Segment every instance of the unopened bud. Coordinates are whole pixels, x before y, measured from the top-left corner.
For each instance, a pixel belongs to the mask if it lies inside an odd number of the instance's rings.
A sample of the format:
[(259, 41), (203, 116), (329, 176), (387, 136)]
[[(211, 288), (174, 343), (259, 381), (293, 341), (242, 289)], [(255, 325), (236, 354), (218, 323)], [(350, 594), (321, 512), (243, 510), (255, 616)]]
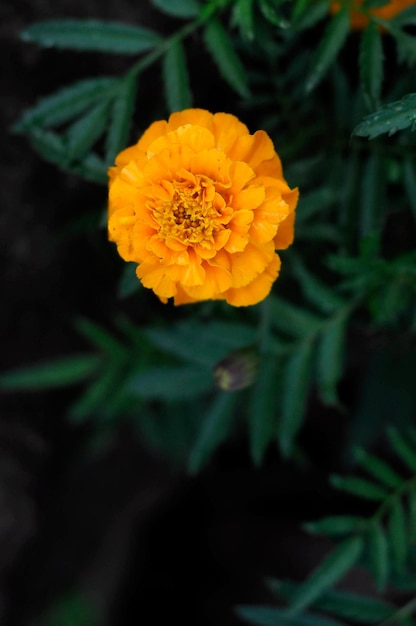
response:
[(256, 350), (250, 347), (234, 351), (218, 362), (214, 369), (214, 379), (217, 386), (221, 389), (227, 391), (235, 391), (243, 389), (249, 386), (254, 382), (258, 368), (258, 355)]

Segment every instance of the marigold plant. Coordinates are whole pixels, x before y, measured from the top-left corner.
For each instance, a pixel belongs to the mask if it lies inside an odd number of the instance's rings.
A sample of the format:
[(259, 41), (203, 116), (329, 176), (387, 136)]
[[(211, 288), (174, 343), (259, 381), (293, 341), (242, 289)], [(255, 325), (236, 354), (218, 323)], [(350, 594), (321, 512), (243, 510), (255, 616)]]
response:
[(225, 299), (229, 304), (240, 306), (256, 304), (267, 296), (280, 270), (280, 260), (275, 251), (287, 248), (293, 241), (295, 212), (298, 196), (298, 189), (290, 189), (283, 176), (281, 162), (267, 133), (261, 130), (253, 134), (234, 115), (223, 113), (213, 114), (203, 109), (188, 109), (171, 115), (168, 121), (158, 121), (152, 124), (136, 144), (118, 154), (115, 167), (110, 168), (109, 213), (109, 237), (117, 244), (119, 253), (124, 260), (138, 263), (137, 275), (145, 287), (151, 288), (164, 303), (172, 296), (176, 305), (210, 299)]
[[(415, 0), (391, 0), (382, 6), (371, 8), (364, 12), (362, 9), (363, 0), (354, 0), (350, 3), (351, 7), (350, 12), (351, 27), (354, 29), (363, 29), (369, 24), (369, 14), (382, 19), (389, 20), (405, 9), (415, 4)], [(341, 1), (335, 1), (331, 3), (331, 11), (334, 13), (338, 12), (343, 4)]]

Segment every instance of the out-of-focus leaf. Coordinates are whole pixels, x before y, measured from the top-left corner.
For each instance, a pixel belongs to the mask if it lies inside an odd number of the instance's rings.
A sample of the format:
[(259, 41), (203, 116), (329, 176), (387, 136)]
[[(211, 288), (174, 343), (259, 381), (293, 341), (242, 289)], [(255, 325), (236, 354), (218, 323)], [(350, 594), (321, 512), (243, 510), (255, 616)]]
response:
[(271, 24), (280, 28), (287, 28), (289, 25), (286, 19), (284, 18), (279, 10), (279, 4), (284, 4), (281, 2), (273, 0), (259, 0), (258, 3), (261, 12), (266, 20)]
[(278, 371), (278, 363), (275, 356), (265, 353), (260, 356), (260, 364), (257, 378), (251, 393), (249, 412), (249, 427), (251, 456), (256, 465), (260, 465), (267, 447), (271, 440), (275, 438), (277, 427), (277, 415), (278, 395), (276, 392), (276, 387)]
[(111, 105), (110, 117), (110, 123), (106, 139), (106, 144), (105, 151), (107, 164), (111, 164), (116, 156), (127, 144), (135, 104), (137, 84), (137, 78), (133, 75), (128, 74), (120, 81), (115, 98)]
[[(248, 41), (252, 41), (255, 35), (254, 30), (254, 0), (238, 0), (234, 6), (233, 15), (234, 20), (239, 25), (242, 36)], [(265, 3), (260, 3), (260, 8)]]
[(65, 49), (71, 49), (87, 51), (98, 51), (109, 53), (136, 55), (152, 48), (162, 41), (160, 35), (146, 28), (125, 24), (92, 20), (65, 19), (57, 21), (45, 21), (36, 23), (22, 32), (21, 36), (24, 41), (33, 42), (45, 47), (55, 47)]
[(311, 372), (312, 360), (314, 349), (314, 340), (308, 339), (297, 346), (293, 354), (289, 359), (283, 376), (281, 410), (280, 420), (278, 426), (278, 434), (279, 444), (282, 452), (286, 457), (291, 454), (294, 441), (296, 436), (302, 425), (305, 416), (305, 412), (309, 389), (311, 382)]
[(404, 571), (404, 567), (406, 559), (408, 544), (408, 533), (405, 514), (401, 500), (397, 495), (393, 501), (391, 507), (391, 511), (388, 522), (389, 542), (394, 563), (398, 571)]
[(380, 459), (368, 453), (363, 448), (358, 448), (356, 451), (356, 458), (359, 464), (371, 475), (385, 486), (392, 489), (398, 488), (403, 484), (404, 480), (386, 463)]
[[(394, 606), (376, 598), (340, 590), (332, 589), (328, 589), (314, 604), (314, 609), (322, 611), (332, 614), (336, 617), (359, 623), (376, 624), (392, 616), (396, 610)], [(297, 584), (286, 581), (272, 580), (268, 580), (268, 587), (277, 595), (290, 602), (297, 588)]]
[(386, 178), (383, 172), (383, 163), (379, 153), (373, 153), (366, 162), (362, 174), (361, 196), (359, 222), (360, 220), (360, 233), (362, 237), (370, 236), (381, 227), (384, 206)]
[(107, 127), (107, 122), (109, 115), (109, 107), (107, 102), (98, 104), (95, 108), (73, 124), (67, 132), (65, 137), (66, 141), (67, 153), (66, 158), (69, 163), (83, 157), (105, 131)]
[(223, 442), (229, 433), (232, 423), (232, 419), (233, 415), (232, 410), (236, 400), (237, 395), (226, 392), (221, 392), (215, 397), (204, 418), (201, 429), (190, 455), (188, 465), (190, 473), (197, 473), (207, 461), (212, 452)]
[(66, 162), (66, 146), (61, 136), (51, 131), (47, 131), (37, 127), (32, 127), (28, 132), (28, 136), (31, 143), (40, 155), (46, 160), (59, 166), (63, 167)]
[(140, 280), (137, 277), (136, 272), (137, 264), (132, 262), (126, 264), (123, 270), (118, 286), (118, 295), (120, 298), (124, 298), (128, 297), (137, 291), (141, 286)]
[(31, 366), (21, 368), (0, 374), (0, 388), (4, 391), (38, 391), (51, 388), (73, 385), (85, 380), (97, 372), (102, 360), (99, 355), (81, 354)]
[(380, 105), (380, 98), (383, 75), (383, 50), (380, 30), (375, 22), (371, 21), (364, 30), (361, 38), (360, 55), (359, 59), (361, 83), (370, 109), (377, 109)]
[(414, 128), (416, 121), (416, 94), (411, 94), (407, 95), (400, 100), (388, 104), (382, 107), (377, 111), (365, 117), (363, 121), (354, 128), (353, 133), (355, 135), (372, 139), (382, 134), (387, 133), (391, 135), (400, 130), (406, 129), (410, 126)]
[(370, 564), (370, 568), (375, 580), (378, 590), (382, 591), (387, 584), (389, 572), (389, 558), (387, 541), (384, 529), (379, 522), (373, 522), (369, 530), (368, 539), (368, 543)]
[(70, 165), (67, 169), (78, 174), (85, 179), (100, 184), (106, 184), (108, 180), (107, 167), (103, 160), (94, 153), (91, 152), (75, 163)]
[(317, 379), (320, 396), (325, 404), (332, 405), (338, 404), (337, 386), (343, 374), (344, 368), (345, 337), (348, 317), (344, 314), (339, 314), (329, 321), (319, 336), (317, 352)]
[(198, 16), (201, 10), (201, 6), (197, 0), (151, 0), (152, 4), (158, 9), (163, 12), (174, 17), (186, 19), (196, 17)]
[(409, 528), (409, 541), (413, 543), (416, 539), (416, 486), (414, 486), (409, 490), (408, 497), (408, 506)]
[(404, 184), (407, 194), (408, 199), (413, 216), (416, 223), (416, 174), (414, 161), (415, 160), (409, 157), (405, 157), (403, 164), (403, 174)]
[(397, 47), (397, 53), (399, 62), (402, 63), (406, 62), (410, 65), (413, 65), (416, 59), (416, 42), (414, 36), (394, 27), (391, 23), (388, 22), (388, 30), (395, 39)]
[(203, 35), (205, 44), (217, 66), (220, 73), (229, 85), (242, 97), (248, 97), (250, 93), (247, 81), (247, 75), (242, 64), (233, 47), (229, 34), (219, 20), (212, 16), (205, 26)]
[(389, 19), (390, 24), (392, 24), (396, 27), (402, 27), (406, 25), (414, 25), (416, 22), (416, 6), (410, 6), (396, 14), (395, 16)]
[(32, 126), (37, 127), (48, 127), (60, 124), (71, 120), (96, 103), (112, 95), (117, 84), (117, 80), (110, 78), (96, 78), (83, 80), (61, 90), (40, 100), (34, 107), (25, 112), (22, 118), (13, 128), (17, 131), (24, 131)]
[(109, 354), (114, 359), (123, 359), (126, 354), (126, 347), (111, 333), (96, 323), (84, 318), (79, 318), (75, 324), (77, 330), (95, 346), (104, 352)]
[(165, 54), (163, 60), (163, 71), (166, 101), (170, 112), (181, 110), (191, 107), (192, 99), (189, 82), (186, 57), (182, 42), (177, 40), (170, 45)]
[(259, 626), (346, 626), (337, 620), (330, 618), (320, 614), (315, 614), (301, 615), (293, 617), (288, 616), (285, 610), (272, 607), (255, 606), (238, 606), (236, 609), (237, 614), (244, 620), (249, 623)]
[(358, 497), (370, 500), (374, 500), (378, 501), (386, 498), (388, 494), (385, 489), (376, 484), (364, 479), (358, 477), (333, 475), (331, 478), (331, 484), (336, 488), (347, 492)]
[(326, 30), (324, 35), (313, 58), (311, 71), (305, 85), (305, 89), (307, 93), (311, 92), (321, 80), (342, 47), (347, 37), (350, 27), (350, 19), (347, 6), (344, 6), (332, 19)]
[(356, 563), (360, 557), (363, 549), (363, 540), (359, 535), (345, 540), (336, 547), (318, 566), (311, 574), (305, 583), (301, 584), (296, 591), (293, 596), (290, 608), (290, 614), (298, 613), (302, 611), (317, 600), (324, 592), (340, 580)]
[(322, 323), (322, 319), (306, 310), (300, 308), (280, 298), (269, 296), (271, 325), (279, 331), (286, 333), (292, 337), (301, 339), (308, 336), (317, 331)]
[(256, 334), (256, 329), (244, 324), (221, 322), (211, 322), (205, 323), (188, 321), (184, 323), (180, 323), (170, 328), (149, 328), (144, 331), (145, 336), (154, 345), (164, 351), (190, 362), (207, 367), (214, 367), (220, 359), (224, 357), (231, 351), (251, 345), (255, 342)]
[(416, 447), (414, 447), (406, 441), (406, 440), (395, 428), (391, 427), (388, 430), (389, 439), (396, 453), (401, 460), (412, 472), (416, 472)]
[(319, 21), (327, 17), (328, 13), (328, 4), (326, 0), (315, 0), (311, 3), (310, 0), (296, 0), (296, 1), (293, 13), (293, 27), (298, 30), (303, 30), (312, 27)]
[(213, 380), (209, 370), (188, 366), (176, 366), (153, 367), (139, 373), (132, 377), (128, 384), (128, 391), (133, 394), (147, 399), (166, 400), (175, 400), (197, 396), (213, 388)]
[(310, 532), (332, 536), (347, 534), (358, 530), (363, 523), (363, 519), (355, 516), (329, 516), (313, 522), (309, 522), (303, 525), (304, 528)]
[(291, 255), (290, 259), (294, 274), (299, 281), (302, 290), (304, 294), (312, 304), (316, 306), (320, 311), (326, 314), (331, 313), (339, 309), (345, 304), (343, 300), (335, 291), (329, 287), (308, 270), (297, 255)]
[(75, 423), (79, 423), (92, 416), (103, 413), (103, 409), (108, 399), (119, 393), (121, 380), (120, 379), (121, 371), (117, 362), (115, 366), (111, 366), (103, 373), (91, 384), (89, 384), (87, 388), (78, 400), (71, 405), (68, 416)]

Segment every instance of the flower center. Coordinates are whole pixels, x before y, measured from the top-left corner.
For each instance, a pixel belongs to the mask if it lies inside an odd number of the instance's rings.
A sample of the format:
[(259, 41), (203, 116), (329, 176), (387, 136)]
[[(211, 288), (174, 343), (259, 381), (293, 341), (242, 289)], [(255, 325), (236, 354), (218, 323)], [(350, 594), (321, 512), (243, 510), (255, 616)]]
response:
[(213, 183), (208, 177), (188, 175), (186, 179), (172, 182), (164, 180), (161, 184), (169, 199), (159, 199), (153, 208), (153, 216), (159, 225), (159, 234), (162, 238), (173, 237), (185, 244), (194, 244), (206, 242), (214, 243), (214, 236), (217, 231), (223, 228), (228, 219), (224, 219), (221, 209), (225, 207), (225, 203), (223, 199), (216, 191)]

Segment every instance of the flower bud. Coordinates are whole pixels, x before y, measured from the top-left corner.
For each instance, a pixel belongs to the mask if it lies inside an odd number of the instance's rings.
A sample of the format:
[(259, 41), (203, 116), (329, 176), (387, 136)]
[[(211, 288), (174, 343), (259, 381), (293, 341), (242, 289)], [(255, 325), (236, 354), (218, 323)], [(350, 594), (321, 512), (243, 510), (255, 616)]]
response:
[(234, 351), (218, 362), (214, 368), (214, 379), (217, 386), (221, 389), (227, 391), (235, 391), (243, 389), (251, 385), (254, 381), (257, 373), (259, 360), (257, 352), (254, 348), (250, 347)]

